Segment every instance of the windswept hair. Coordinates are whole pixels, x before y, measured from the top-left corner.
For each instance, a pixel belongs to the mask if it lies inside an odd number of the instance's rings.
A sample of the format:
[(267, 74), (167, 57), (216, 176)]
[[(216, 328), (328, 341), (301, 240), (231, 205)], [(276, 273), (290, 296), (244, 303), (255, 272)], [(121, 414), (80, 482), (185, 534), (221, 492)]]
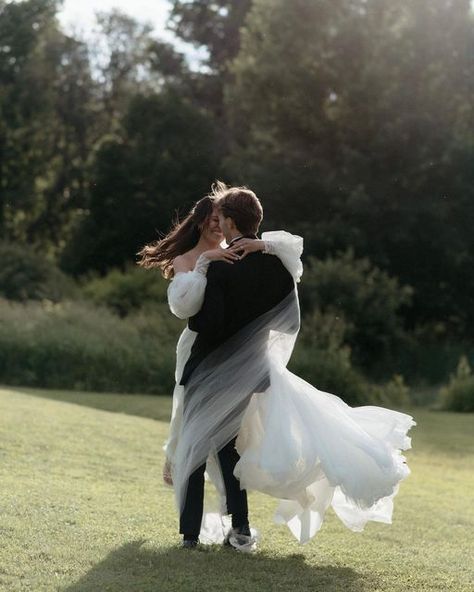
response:
[(166, 236), (144, 246), (137, 254), (140, 258), (136, 264), (147, 269), (157, 267), (161, 269), (163, 275), (166, 279), (170, 279), (174, 276), (173, 261), (176, 257), (189, 251), (198, 243), (202, 230), (212, 213), (215, 201), (224, 195), (228, 188), (221, 180), (211, 185), (211, 192), (202, 199), (198, 200), (183, 220), (179, 221), (178, 217), (174, 220), (173, 226)]

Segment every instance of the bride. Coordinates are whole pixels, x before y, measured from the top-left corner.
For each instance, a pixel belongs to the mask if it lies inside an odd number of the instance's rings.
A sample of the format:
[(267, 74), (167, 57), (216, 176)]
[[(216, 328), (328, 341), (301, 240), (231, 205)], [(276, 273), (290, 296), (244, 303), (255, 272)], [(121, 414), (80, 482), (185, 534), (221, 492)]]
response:
[[(410, 473), (401, 452), (411, 447), (410, 439), (406, 434), (415, 423), (410, 415), (374, 406), (351, 408), (335, 395), (318, 390), (284, 368), (264, 394), (252, 397), (243, 418), (236, 445), (241, 458), (234, 469), (243, 489), (262, 491), (279, 499), (274, 521), (287, 526), (300, 543), (308, 542), (321, 527), (326, 509), (331, 506), (343, 523), (352, 530), (361, 531), (369, 520), (391, 523), (394, 497), (398, 491), (398, 483)], [(264, 232), (261, 239), (242, 239), (226, 250), (214, 203), (230, 188), (218, 181), (209, 195), (198, 201), (184, 220), (176, 225), (164, 239), (146, 246), (138, 253), (142, 258), (138, 264), (148, 268), (159, 266), (165, 277), (171, 280), (168, 289), (169, 308), (178, 318), (187, 319), (199, 311), (204, 299), (207, 269), (211, 261), (221, 260), (231, 265), (249, 253), (258, 250), (278, 257), (293, 277), (295, 284), (300, 281), (303, 269), (300, 257), (303, 249), (303, 238), (282, 231)], [(186, 327), (178, 339), (172, 411), (169, 436), (164, 446), (166, 458), (163, 474), (164, 482), (172, 486), (175, 455), (182, 425), (184, 387), (179, 384), (181, 375), (197, 333)], [(204, 512), (200, 541), (209, 543), (222, 542), (230, 529), (225, 510), (225, 491), (216, 458), (210, 455), (206, 467), (206, 477), (213, 482), (220, 497), (220, 509)], [(244, 550), (251, 542), (243, 541), (232, 543)], [(263, 467), (277, 467), (269, 480), (270, 471), (264, 472)], [(278, 460), (273, 443), (278, 439)]]

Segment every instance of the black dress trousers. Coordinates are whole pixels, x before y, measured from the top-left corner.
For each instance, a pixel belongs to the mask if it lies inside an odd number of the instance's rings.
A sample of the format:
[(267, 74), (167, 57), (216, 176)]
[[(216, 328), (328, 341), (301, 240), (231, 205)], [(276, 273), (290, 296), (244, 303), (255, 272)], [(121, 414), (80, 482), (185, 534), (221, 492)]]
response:
[[(217, 453), (225, 486), (227, 511), (232, 515), (232, 527), (248, 525), (248, 514), (247, 491), (241, 489), (239, 480), (233, 474), (234, 468), (240, 457), (235, 447), (236, 436)], [(193, 472), (189, 478), (184, 508), (180, 516), (180, 533), (189, 536), (198, 537), (200, 530), (203, 512), (204, 488), (204, 475), (206, 464), (204, 463)]]

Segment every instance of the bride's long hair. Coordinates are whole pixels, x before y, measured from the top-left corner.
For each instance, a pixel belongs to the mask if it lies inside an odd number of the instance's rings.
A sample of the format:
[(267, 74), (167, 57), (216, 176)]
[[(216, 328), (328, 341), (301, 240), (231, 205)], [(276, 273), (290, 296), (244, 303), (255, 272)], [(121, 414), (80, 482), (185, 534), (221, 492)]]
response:
[(161, 269), (163, 275), (166, 279), (170, 279), (174, 276), (173, 261), (176, 257), (189, 251), (198, 243), (202, 230), (208, 222), (213, 210), (214, 202), (221, 197), (230, 188), (220, 180), (211, 185), (211, 192), (197, 202), (181, 222), (176, 215), (172, 228), (163, 238), (154, 241), (144, 246), (137, 254), (140, 258), (136, 264), (147, 269), (157, 267)]

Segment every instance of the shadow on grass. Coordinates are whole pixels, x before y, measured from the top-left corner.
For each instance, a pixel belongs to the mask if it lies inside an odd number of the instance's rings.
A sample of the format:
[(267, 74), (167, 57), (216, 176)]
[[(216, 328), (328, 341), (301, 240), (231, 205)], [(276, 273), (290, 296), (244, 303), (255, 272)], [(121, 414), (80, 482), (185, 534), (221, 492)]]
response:
[(305, 560), (305, 556), (299, 553), (278, 557), (262, 551), (248, 555), (220, 546), (204, 546), (195, 550), (184, 550), (177, 546), (156, 549), (144, 540), (138, 540), (126, 544), (112, 552), (93, 568), (77, 582), (63, 589), (62, 592), (122, 592), (134, 590), (138, 592), (194, 592), (198, 591), (213, 592), (250, 590), (257, 592), (280, 590), (290, 591), (323, 590), (327, 592), (359, 592), (377, 587), (375, 582), (369, 582), (366, 574), (360, 574), (350, 567), (334, 565), (309, 565)]

